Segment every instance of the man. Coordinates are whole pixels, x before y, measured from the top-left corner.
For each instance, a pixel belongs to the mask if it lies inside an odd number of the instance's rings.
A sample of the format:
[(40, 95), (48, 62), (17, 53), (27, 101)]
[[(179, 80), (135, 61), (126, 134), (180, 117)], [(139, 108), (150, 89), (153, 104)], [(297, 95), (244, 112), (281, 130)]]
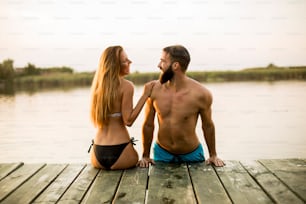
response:
[[(195, 131), (198, 118), (200, 116), (202, 123), (202, 128), (209, 152), (210, 157), (205, 162), (209, 164), (213, 163), (216, 166), (224, 166), (224, 162), (217, 157), (215, 146), (215, 128), (211, 117), (212, 111), (211, 112), (212, 96), (210, 92), (198, 82), (186, 76), (186, 71), (190, 61), (190, 56), (186, 48), (179, 45), (164, 47), (158, 66), (162, 72), (159, 82), (155, 83), (150, 97), (147, 101), (145, 112), (145, 120), (143, 126), (143, 158), (137, 163), (141, 167), (148, 167), (150, 163), (154, 164), (154, 161), (169, 162), (169, 163), (192, 162), (201, 162), (205, 160), (204, 155), (203, 148), (199, 141)], [(157, 114), (159, 126), (157, 140), (153, 147), (153, 161), (150, 157), (150, 151), (153, 138), (155, 113)]]

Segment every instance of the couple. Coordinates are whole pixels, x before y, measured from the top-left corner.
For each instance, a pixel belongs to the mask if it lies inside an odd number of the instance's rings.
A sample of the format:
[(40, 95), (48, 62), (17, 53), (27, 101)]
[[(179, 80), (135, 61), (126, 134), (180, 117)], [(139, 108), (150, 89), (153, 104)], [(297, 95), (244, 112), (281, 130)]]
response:
[[(92, 85), (91, 102), (91, 118), (93, 123), (98, 129), (96, 136), (92, 142), (91, 160), (93, 167), (113, 170), (131, 168), (137, 165), (141, 167), (147, 167), (155, 161), (168, 162), (201, 162), (205, 160), (204, 155), (203, 148), (199, 141), (195, 131), (198, 116), (201, 117), (203, 131), (209, 152), (209, 158), (205, 161), (209, 164), (212, 163), (216, 166), (223, 166), (224, 162), (217, 157), (215, 146), (215, 130), (211, 115), (212, 94), (199, 83), (185, 75), (190, 59), (187, 49), (179, 45), (164, 47), (158, 66), (162, 72), (159, 81), (153, 81), (145, 84), (143, 93), (134, 108), (133, 105), (133, 83), (123, 78), (130, 73), (130, 66), (131, 62), (123, 48), (119, 46), (108, 47), (103, 53), (100, 59), (99, 67), (95, 74)], [(138, 162), (138, 155), (133, 146), (133, 139), (131, 139), (127, 130), (126, 126), (131, 126), (139, 114), (145, 103), (145, 120), (143, 126), (143, 135), (142, 139), (143, 147), (143, 152), (142, 159)], [(159, 126), (157, 140), (153, 145), (153, 159), (150, 158), (150, 150), (153, 139), (154, 123), (155, 114), (157, 115)]]

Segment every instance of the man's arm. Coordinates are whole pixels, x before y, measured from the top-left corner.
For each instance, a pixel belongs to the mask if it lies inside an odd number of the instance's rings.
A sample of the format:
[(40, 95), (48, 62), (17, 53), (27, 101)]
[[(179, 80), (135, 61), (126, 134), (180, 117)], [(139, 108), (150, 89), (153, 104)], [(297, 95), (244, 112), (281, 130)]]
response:
[(139, 161), (138, 164), (141, 167), (149, 167), (149, 163), (153, 163), (155, 162), (151, 159), (150, 158), (150, 151), (153, 138), (154, 128), (155, 108), (154, 110), (153, 103), (153, 102), (151, 98), (148, 98), (145, 108), (145, 119), (143, 125), (142, 131), (142, 135), (143, 151), (142, 160)]
[(217, 157), (215, 141), (215, 127), (212, 118), (212, 112), (211, 108), (212, 100), (212, 95), (208, 92), (204, 95), (206, 95), (203, 108), (201, 109), (200, 114), (202, 122), (202, 128), (204, 136), (208, 149), (210, 157), (206, 160), (208, 164), (212, 163), (216, 166), (224, 166), (224, 162), (220, 159)]
[(211, 118), (211, 108), (207, 109), (209, 110), (205, 110), (201, 111), (202, 124), (202, 128), (205, 140), (206, 141), (210, 157), (215, 156), (216, 156), (215, 139), (215, 127), (213, 122)]

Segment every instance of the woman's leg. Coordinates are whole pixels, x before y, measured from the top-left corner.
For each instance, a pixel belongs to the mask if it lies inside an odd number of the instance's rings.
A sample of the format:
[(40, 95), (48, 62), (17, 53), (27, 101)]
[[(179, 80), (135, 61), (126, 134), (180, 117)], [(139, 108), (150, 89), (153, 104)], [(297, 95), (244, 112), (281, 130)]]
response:
[(133, 143), (129, 143), (122, 152), (119, 158), (118, 159), (111, 167), (112, 170), (119, 169), (126, 169), (130, 168), (135, 167), (137, 163), (139, 158), (137, 153), (132, 144)]

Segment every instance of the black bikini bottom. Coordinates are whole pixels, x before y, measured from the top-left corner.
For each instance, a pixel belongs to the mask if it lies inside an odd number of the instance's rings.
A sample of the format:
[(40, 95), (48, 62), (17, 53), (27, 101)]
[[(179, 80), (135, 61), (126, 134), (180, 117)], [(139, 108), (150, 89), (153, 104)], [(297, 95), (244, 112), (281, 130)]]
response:
[[(127, 145), (131, 142), (133, 145), (134, 143), (134, 138), (132, 138), (131, 141), (126, 143), (115, 145), (100, 145), (94, 144), (94, 142), (92, 139), (92, 143), (90, 147), (90, 149), (92, 145), (95, 155), (97, 159), (100, 164), (101, 165), (107, 169), (110, 169), (112, 165), (116, 162)], [(89, 150), (88, 153), (90, 150), (89, 148)]]

